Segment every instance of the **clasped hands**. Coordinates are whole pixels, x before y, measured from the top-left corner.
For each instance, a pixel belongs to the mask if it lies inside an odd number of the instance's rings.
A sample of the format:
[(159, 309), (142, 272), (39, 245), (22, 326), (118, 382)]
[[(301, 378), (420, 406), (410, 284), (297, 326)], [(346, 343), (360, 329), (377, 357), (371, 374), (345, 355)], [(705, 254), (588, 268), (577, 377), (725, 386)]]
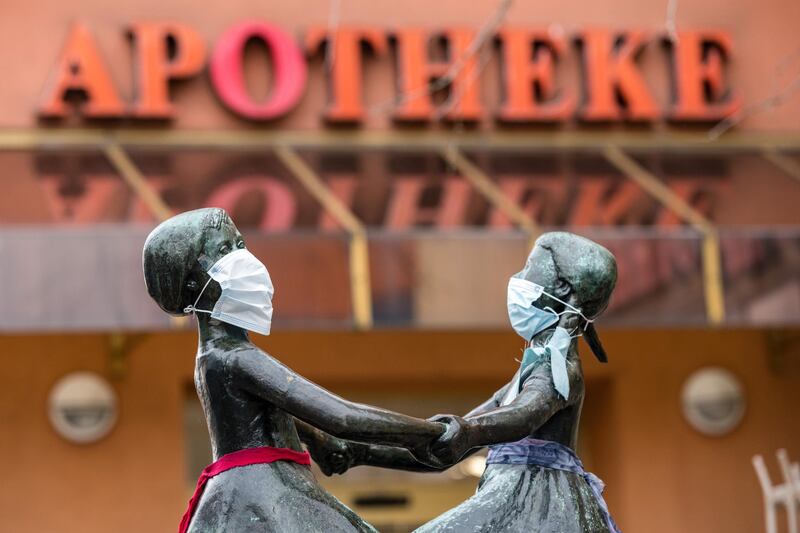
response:
[[(454, 465), (475, 445), (471, 442), (470, 423), (462, 417), (451, 415), (437, 415), (428, 419), (428, 421), (443, 426), (443, 432), (434, 440), (406, 448), (418, 462), (435, 470), (443, 470)], [(353, 466), (370, 464), (370, 445), (331, 437), (322, 441), (318, 441), (308, 448), (324, 475), (341, 474)]]
[(410, 450), (417, 460), (430, 466), (441, 469), (448, 468), (459, 462), (468, 451), (472, 448), (470, 426), (469, 422), (463, 418), (455, 415), (437, 415), (427, 420), (442, 424), (446, 427), (443, 433), (424, 450)]

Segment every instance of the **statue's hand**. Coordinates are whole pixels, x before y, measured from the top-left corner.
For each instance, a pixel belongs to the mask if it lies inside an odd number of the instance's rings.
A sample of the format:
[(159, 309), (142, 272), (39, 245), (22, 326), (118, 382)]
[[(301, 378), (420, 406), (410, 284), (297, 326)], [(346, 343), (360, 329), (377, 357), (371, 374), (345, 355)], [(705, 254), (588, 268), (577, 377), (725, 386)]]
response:
[(313, 446), (309, 446), (309, 450), (315, 462), (326, 476), (330, 476), (334, 474), (342, 474), (354, 465), (355, 461), (355, 452), (347, 441), (333, 437), (329, 437), (321, 441), (317, 441)]
[(457, 463), (466, 453), (470, 448), (468, 433), (468, 422), (461, 417), (453, 415), (437, 415), (430, 418), (429, 421), (441, 423), (446, 426), (446, 430), (431, 446), (431, 453), (436, 460), (444, 466), (449, 467)]

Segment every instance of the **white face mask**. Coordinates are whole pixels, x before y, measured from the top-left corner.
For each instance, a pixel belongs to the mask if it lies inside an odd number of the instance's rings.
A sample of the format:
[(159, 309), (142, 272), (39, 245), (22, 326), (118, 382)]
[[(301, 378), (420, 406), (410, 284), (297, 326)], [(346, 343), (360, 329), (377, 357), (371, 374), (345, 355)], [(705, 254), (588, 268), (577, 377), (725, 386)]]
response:
[[(562, 314), (579, 314), (584, 320), (587, 325), (594, 321), (585, 316), (581, 310), (545, 291), (543, 286), (537, 284), (521, 278), (511, 277), (509, 281), (507, 292), (507, 303), (509, 318), (514, 330), (528, 342), (536, 335), (559, 321)], [(564, 305), (566, 309), (559, 313), (550, 307), (540, 308), (532, 304), (543, 294)]]
[[(212, 318), (269, 336), (273, 311), (272, 302), (274, 288), (266, 267), (251, 253), (246, 249), (238, 249), (219, 259), (208, 271), (210, 278), (199, 294), (194, 304), (184, 308), (184, 313), (201, 312), (210, 314)], [(222, 292), (212, 311), (198, 309), (195, 307), (212, 278), (219, 283)]]

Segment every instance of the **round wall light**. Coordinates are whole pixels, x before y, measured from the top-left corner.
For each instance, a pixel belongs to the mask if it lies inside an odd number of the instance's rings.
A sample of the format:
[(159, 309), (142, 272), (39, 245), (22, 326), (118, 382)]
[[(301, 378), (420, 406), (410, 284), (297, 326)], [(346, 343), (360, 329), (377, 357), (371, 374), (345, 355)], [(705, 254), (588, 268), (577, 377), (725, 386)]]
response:
[(745, 410), (745, 399), (743, 389), (738, 379), (732, 372), (720, 367), (707, 367), (698, 370), (691, 374), (683, 386), (682, 399), (684, 417), (692, 427), (702, 434), (713, 436), (720, 436), (728, 433), (735, 429), (742, 420)]
[(117, 398), (113, 389), (107, 381), (98, 375), (90, 372), (74, 372), (63, 377), (55, 384), (49, 396), (48, 409), (50, 421), (57, 433), (71, 442), (84, 444), (94, 442), (106, 436), (114, 426), (117, 418)]

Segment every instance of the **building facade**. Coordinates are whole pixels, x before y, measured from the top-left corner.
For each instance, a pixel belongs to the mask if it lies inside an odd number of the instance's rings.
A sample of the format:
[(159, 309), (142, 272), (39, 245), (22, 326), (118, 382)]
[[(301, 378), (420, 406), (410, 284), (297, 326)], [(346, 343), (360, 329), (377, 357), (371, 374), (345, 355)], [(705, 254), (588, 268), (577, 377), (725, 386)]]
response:
[[(144, 1), (113, 6), (93, 0), (7, 6), (0, 24), (6, 82), (0, 85), (0, 159), (5, 178), (0, 203), (1, 280), (0, 347), (6, 390), (0, 398), (0, 452), (9, 459), (0, 504), (9, 531), (166, 531), (176, 526), (209, 450), (192, 382), (195, 333), (189, 319), (169, 319), (147, 297), (141, 274), (141, 243), (156, 223), (172, 213), (207, 206), (225, 207), (244, 233), (249, 248), (268, 266), (276, 288), (274, 333), (253, 340), (293, 369), (341, 395), (423, 417), (442, 412), (467, 412), (513, 376), (521, 343), (506, 322), (505, 299), (507, 278), (520, 269), (537, 234), (566, 228), (609, 246), (619, 261), (619, 283), (608, 312), (597, 322), (611, 361), (606, 365), (584, 358), (587, 381), (580, 449), (586, 464), (607, 482), (607, 500), (622, 530), (660, 533), (755, 531), (763, 524), (760, 491), (749, 458), (781, 448), (800, 455), (800, 429), (791, 408), (800, 401), (800, 219), (799, 50), (794, 25), (800, 6), (784, 0), (655, 4), (622, 0), (586, 4), (499, 2), (386, 3), (312, 0), (261, 6), (237, 0), (222, 6)], [(383, 531), (406, 531), (457, 504), (473, 492), (477, 481), (469, 467), (433, 477), (358, 469), (323, 483)], [(61, 436), (48, 418), (55, 383), (76, 371), (92, 371), (109, 383), (116, 399), (116, 422), (105, 438), (77, 445)], [(741, 420), (718, 437), (700, 433), (685, 416), (686, 382), (698, 369), (723, 368), (739, 383)]]

